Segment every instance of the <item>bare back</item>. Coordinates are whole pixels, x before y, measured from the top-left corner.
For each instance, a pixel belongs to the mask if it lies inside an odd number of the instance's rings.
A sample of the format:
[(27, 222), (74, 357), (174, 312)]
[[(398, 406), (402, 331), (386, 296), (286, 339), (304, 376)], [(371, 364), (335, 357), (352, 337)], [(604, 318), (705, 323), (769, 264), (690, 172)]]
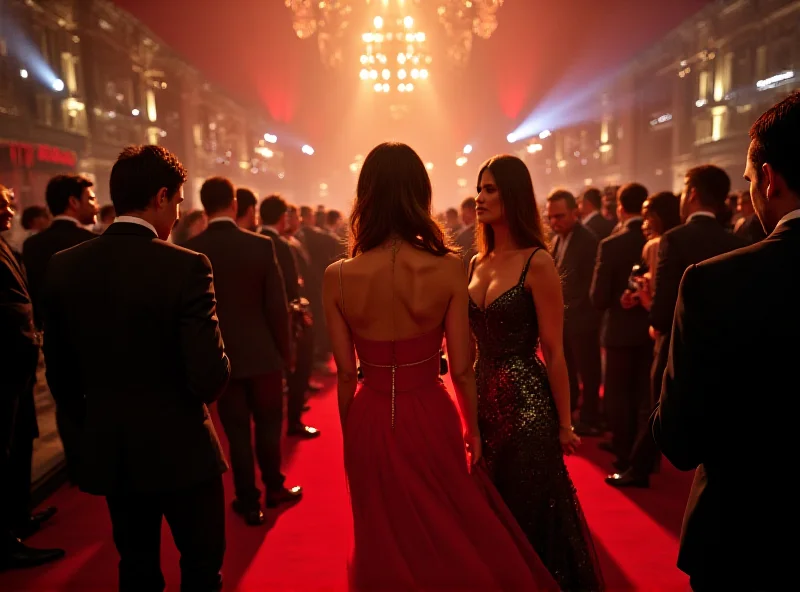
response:
[(393, 271), (391, 247), (376, 249), (341, 264), (341, 303), (346, 321), (353, 331), (363, 338), (379, 341), (397, 341), (421, 335), (442, 326), (455, 289), (452, 279), (455, 257), (439, 257), (403, 244), (397, 250)]

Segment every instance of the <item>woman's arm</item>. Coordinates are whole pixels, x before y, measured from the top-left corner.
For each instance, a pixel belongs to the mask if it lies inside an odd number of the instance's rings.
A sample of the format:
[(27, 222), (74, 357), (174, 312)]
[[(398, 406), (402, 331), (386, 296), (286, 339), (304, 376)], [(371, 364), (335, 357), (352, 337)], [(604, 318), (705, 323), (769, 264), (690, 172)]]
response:
[(338, 402), (341, 425), (345, 425), (349, 408), (355, 394), (357, 383), (357, 369), (354, 345), (349, 327), (346, 322), (342, 312), (340, 296), (339, 271), (340, 262), (336, 262), (328, 267), (324, 275), (323, 288), (323, 301), (328, 333), (331, 341), (333, 354), (337, 369)]
[(469, 326), (467, 284), (461, 261), (455, 256), (447, 256), (446, 272), (442, 278), (452, 289), (451, 299), (445, 317), (445, 331), (451, 377), (461, 410), (470, 432), (477, 433), (477, 392), (473, 367), (474, 349)]
[(558, 414), (560, 430), (560, 440), (568, 454), (579, 441), (572, 433), (569, 377), (563, 347), (563, 331), (564, 307), (561, 281), (551, 256), (545, 250), (540, 250), (533, 256), (525, 284), (531, 289), (536, 307), (542, 348), (550, 384)]

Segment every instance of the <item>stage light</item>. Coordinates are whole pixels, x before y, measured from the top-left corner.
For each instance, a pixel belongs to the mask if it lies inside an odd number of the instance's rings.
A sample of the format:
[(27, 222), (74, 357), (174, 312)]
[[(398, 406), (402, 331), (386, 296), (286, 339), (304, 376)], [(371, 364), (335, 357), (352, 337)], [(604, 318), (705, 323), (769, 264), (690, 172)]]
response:
[(419, 70), (415, 68), (411, 70), (411, 77), (416, 80), (417, 79), (419, 78), (420, 74)]
[(403, 21), (405, 28), (410, 29), (413, 27), (414, 23), (414, 19), (410, 16), (406, 16)]
[(390, 70), (386, 69), (385, 68), (382, 72), (382, 78), (385, 80), (389, 80), (391, 76), (391, 74)]
[(405, 69), (400, 69), (399, 71), (398, 69), (397, 75), (398, 79), (403, 80), (405, 80), (407, 76), (407, 73)]
[(397, 57), (397, 59), (398, 63), (402, 65), (406, 63), (407, 59), (407, 55), (403, 53), (399, 53)]
[(139, 109), (134, 108), (131, 112), (132, 116), (137, 117), (135, 116), (139, 116), (140, 112)]
[(541, 139), (545, 139), (551, 136), (552, 134), (550, 130), (544, 130), (539, 134), (539, 138)]
[(533, 144), (528, 145), (527, 150), (528, 153), (533, 154), (542, 150), (543, 148), (542, 144), (537, 143), (533, 143)]
[(468, 144), (464, 146), (463, 151), (464, 154), (469, 154), (471, 153), (473, 149), (472, 145)]
[(408, 92), (412, 92), (414, 89), (415, 88), (413, 84), (409, 82), (409, 83), (406, 84), (406, 91)]
[(517, 138), (516, 134), (512, 133), (509, 133), (507, 136), (507, 141), (512, 144), (516, 142), (518, 138)]
[(399, 84), (398, 85), (397, 90), (402, 93), (403, 92), (405, 92), (406, 88), (405, 89), (405, 84), (401, 83)]
[(370, 70), (370, 78), (373, 80), (377, 80), (378, 76), (378, 71), (374, 69)]
[(429, 74), (428, 70), (426, 69), (421, 69), (419, 74), (421, 79), (425, 80), (426, 79), (428, 78)]
[(272, 134), (265, 133), (264, 136), (264, 140), (269, 143), (273, 144), (277, 142), (277, 136)]
[(60, 92), (64, 90), (64, 83), (63, 81), (59, 79), (55, 79), (52, 83), (52, 87), (56, 92)]
[(460, 156), (456, 161), (456, 165), (459, 167), (463, 167), (466, 163), (467, 165), (468, 160), (465, 156)]
[(363, 80), (368, 80), (370, 75), (368, 70), (366, 69), (362, 69), (360, 72), (360, 79)]
[(418, 43), (422, 43), (426, 41), (426, 34), (423, 32), (420, 32), (416, 33), (415, 38)]
[(381, 92), (382, 90), (382, 84), (380, 83), (375, 83), (373, 87), (374, 91), (377, 92)]
[(22, 69), (21, 68), (20, 73), (21, 78), (26, 79), (27, 79), (29, 75), (27, 70), (26, 69)]
[(309, 155), (309, 156), (314, 154), (314, 149), (310, 146), (306, 144), (302, 146), (301, 150), (304, 154)]
[(383, 26), (384, 22), (382, 17), (377, 15), (374, 19), (373, 23), (376, 29), (381, 29)]
[(384, 83), (382, 87), (383, 92), (387, 92), (388, 93), (390, 89), (390, 87), (388, 83)]
[(434, 164), (431, 162), (427, 162), (425, 166), (428, 171), (432, 171), (434, 168)]
[(362, 65), (366, 65), (368, 62), (368, 56), (366, 55), (361, 55), (360, 58), (360, 62)]

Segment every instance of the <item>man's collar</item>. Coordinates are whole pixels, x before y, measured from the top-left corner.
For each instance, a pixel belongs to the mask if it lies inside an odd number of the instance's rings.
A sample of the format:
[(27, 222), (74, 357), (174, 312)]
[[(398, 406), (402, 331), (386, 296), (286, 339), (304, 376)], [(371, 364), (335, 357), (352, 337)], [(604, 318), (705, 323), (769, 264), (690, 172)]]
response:
[(601, 214), (596, 210), (595, 210), (586, 215), (582, 220), (582, 223), (586, 224), (587, 223), (592, 219)]
[(57, 216), (53, 217), (52, 222), (61, 221), (65, 221), (73, 223), (77, 226), (81, 225), (78, 219), (74, 217), (67, 215), (62, 214)]
[(261, 228), (262, 231), (269, 231), (269, 232), (274, 234), (280, 236), (280, 233), (276, 227), (272, 225), (262, 225)]
[(129, 223), (134, 224), (145, 227), (152, 231), (152, 232), (158, 238), (158, 234), (155, 228), (152, 224), (145, 220), (136, 216), (123, 215), (115, 217), (114, 223)]
[(208, 223), (209, 225), (214, 223), (223, 222), (228, 222), (238, 226), (235, 219), (231, 217), (227, 216), (218, 216), (220, 217), (216, 217), (209, 219)]
[(697, 211), (688, 216), (685, 223), (688, 223), (694, 219), (699, 218), (711, 218), (717, 220), (716, 216), (713, 212), (705, 211)]

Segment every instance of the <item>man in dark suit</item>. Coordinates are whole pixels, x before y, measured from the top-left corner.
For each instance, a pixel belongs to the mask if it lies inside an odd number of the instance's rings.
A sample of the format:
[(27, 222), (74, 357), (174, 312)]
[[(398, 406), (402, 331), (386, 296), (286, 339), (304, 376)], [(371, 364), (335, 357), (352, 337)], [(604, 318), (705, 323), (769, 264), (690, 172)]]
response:
[(287, 304), (282, 277), (275, 256), (274, 241), (264, 236), (241, 229), (236, 225), (237, 201), (232, 183), (227, 178), (215, 177), (205, 181), (200, 190), (200, 198), (209, 221), (208, 228), (185, 244), (186, 248), (202, 253), (208, 257), (214, 270), (220, 325), (232, 367), (231, 379), (218, 402), (219, 415), (228, 438), (236, 492), (233, 508), (252, 526), (264, 524), (264, 516), (259, 504), (260, 492), (256, 486), (251, 427), (251, 417), (255, 425), (256, 456), (266, 490), (266, 506), (275, 507), (286, 502), (300, 500), (302, 487), (285, 488), (285, 478), (281, 471), (281, 434), (283, 414), (283, 369), (290, 366), (292, 357)]
[[(650, 476), (661, 454), (652, 437), (650, 417), (659, 394), (669, 351), (669, 341), (681, 277), (689, 266), (744, 246), (746, 242), (727, 232), (715, 215), (723, 207), (730, 188), (730, 180), (725, 171), (711, 164), (691, 169), (686, 173), (684, 187), (681, 197), (681, 214), (684, 224), (668, 231), (660, 238), (655, 290), (651, 301), (641, 303), (650, 309), (650, 322), (655, 338), (654, 361), (651, 376), (651, 402), (640, 411), (638, 435), (631, 456), (629, 469), (623, 473), (608, 475), (605, 482), (618, 487), (635, 486), (648, 488)], [(649, 291), (635, 291), (634, 296), (641, 299), (649, 299)]]
[[(52, 509), (30, 516), (30, 500), (32, 443), (38, 434), (33, 392), (39, 358), (39, 337), (35, 329), (31, 303), (24, 268), (4, 239), (0, 235), (0, 332), (2, 336), (4, 353), (0, 358), (0, 570), (36, 566), (63, 557), (64, 552), (58, 549), (42, 550), (26, 546), (19, 540), (34, 531), (56, 511)], [(5, 186), (0, 185), (0, 232), (9, 230), (14, 214), (11, 195)]]
[(476, 238), (476, 229), (475, 225), (476, 219), (476, 201), (474, 197), (469, 197), (464, 200), (461, 205), (461, 218), (464, 226), (457, 235), (455, 241), (460, 249), (460, 254), (464, 263), (465, 270), (468, 270), (470, 262), (477, 251)]
[(28, 276), (31, 294), (34, 304), (34, 317), (38, 328), (41, 328), (41, 291), (46, 269), (51, 257), (56, 253), (96, 237), (96, 234), (83, 227), (95, 224), (98, 211), (98, 205), (91, 181), (79, 175), (58, 175), (50, 180), (46, 189), (45, 198), (53, 219), (48, 228), (28, 238), (23, 245), (23, 259)]
[[(687, 268), (681, 282), (670, 343), (669, 362), (653, 427), (654, 437), (665, 455), (679, 470), (697, 470), (683, 521), (678, 567), (689, 575), (692, 588), (698, 592), (709, 590), (789, 590), (797, 586), (796, 547), (788, 543), (799, 518), (794, 491), (780, 482), (796, 461), (796, 438), (791, 426), (798, 413), (797, 367), (800, 356), (800, 318), (797, 314), (800, 284), (796, 271), (800, 264), (800, 93), (794, 93), (761, 116), (753, 125), (745, 172), (757, 214), (769, 236), (763, 241)], [(745, 356), (746, 364), (730, 365)]]
[(227, 466), (207, 406), (219, 397), (231, 373), (219, 328), (211, 266), (206, 256), (166, 243), (177, 216), (187, 172), (173, 155), (160, 146), (130, 146), (121, 153), (110, 174), (110, 194), (119, 217), (101, 236), (54, 255), (48, 267), (43, 294), (44, 344), (48, 383), (55, 398), (83, 429), (79, 486), (86, 492), (106, 497), (119, 556), (120, 590), (163, 590), (164, 582), (160, 568), (161, 522), (166, 518), (181, 557), (182, 589), (204, 591), (221, 590), (221, 569), (225, 547), (225, 513), (222, 478)]
[(324, 373), (331, 374), (327, 366), (331, 351), (331, 347), (326, 329), (322, 301), (322, 285), (324, 273), (328, 266), (341, 256), (341, 244), (330, 234), (321, 230), (315, 225), (316, 215), (313, 209), (308, 206), (300, 206), (301, 227), (295, 235), (305, 247), (310, 257), (309, 276), (304, 280), (316, 328), (315, 333), (315, 367)]
[(615, 225), (615, 221), (608, 219), (602, 215), (602, 194), (600, 190), (594, 187), (589, 187), (584, 190), (579, 199), (579, 206), (581, 219), (581, 223), (595, 235), (598, 241), (602, 240), (610, 235)]
[[(52, 256), (56, 253), (96, 237), (98, 235), (82, 227), (95, 224), (98, 207), (91, 180), (77, 175), (59, 175), (50, 180), (46, 189), (46, 200), (49, 209), (54, 217), (50, 227), (28, 238), (23, 245), (23, 258), (28, 275), (31, 294), (34, 304), (34, 316), (38, 329), (42, 326), (41, 292), (47, 266)], [(68, 415), (64, 413), (56, 399), (56, 417), (58, 430), (63, 444), (69, 478), (73, 483), (77, 482), (77, 468), (79, 464), (80, 438), (80, 428), (71, 422)]]
[(642, 231), (641, 208), (648, 195), (646, 188), (639, 184), (632, 183), (619, 188), (617, 214), (621, 229), (600, 242), (591, 290), (591, 299), (596, 308), (605, 312), (601, 341), (606, 350), (605, 409), (613, 436), (609, 449), (617, 456), (614, 466), (619, 470), (626, 470), (637, 429), (637, 419), (640, 408), (648, 399), (650, 388), (649, 380), (653, 349), (648, 330), (649, 322), (647, 311), (643, 307), (623, 308), (621, 298), (629, 285), (633, 266), (641, 263), (642, 250), (646, 241)]
[(564, 348), (570, 380), (572, 410), (576, 410), (582, 393), (581, 418), (576, 430), (581, 435), (601, 435), (601, 422), (599, 394), (602, 377), (600, 343), (600, 314), (593, 306), (589, 296), (599, 241), (578, 219), (578, 207), (574, 196), (566, 190), (556, 190), (547, 198), (546, 213), (551, 228), (556, 235), (553, 245), (552, 255), (561, 276), (565, 307), (564, 330)]
[[(271, 238), (275, 245), (277, 259), (283, 273), (289, 306), (296, 310), (300, 296), (300, 285), (295, 256), (290, 245), (282, 235), (285, 229), (288, 204), (280, 195), (271, 195), (264, 199), (260, 205), (259, 212), (262, 224), (261, 233)], [(319, 429), (303, 424), (301, 417), (302, 409), (305, 403), (305, 397), (306, 389), (301, 378), (294, 375), (298, 368), (294, 367), (287, 377), (289, 389), (288, 395), (289, 411), (287, 435), (309, 439), (318, 437), (320, 433)]]

